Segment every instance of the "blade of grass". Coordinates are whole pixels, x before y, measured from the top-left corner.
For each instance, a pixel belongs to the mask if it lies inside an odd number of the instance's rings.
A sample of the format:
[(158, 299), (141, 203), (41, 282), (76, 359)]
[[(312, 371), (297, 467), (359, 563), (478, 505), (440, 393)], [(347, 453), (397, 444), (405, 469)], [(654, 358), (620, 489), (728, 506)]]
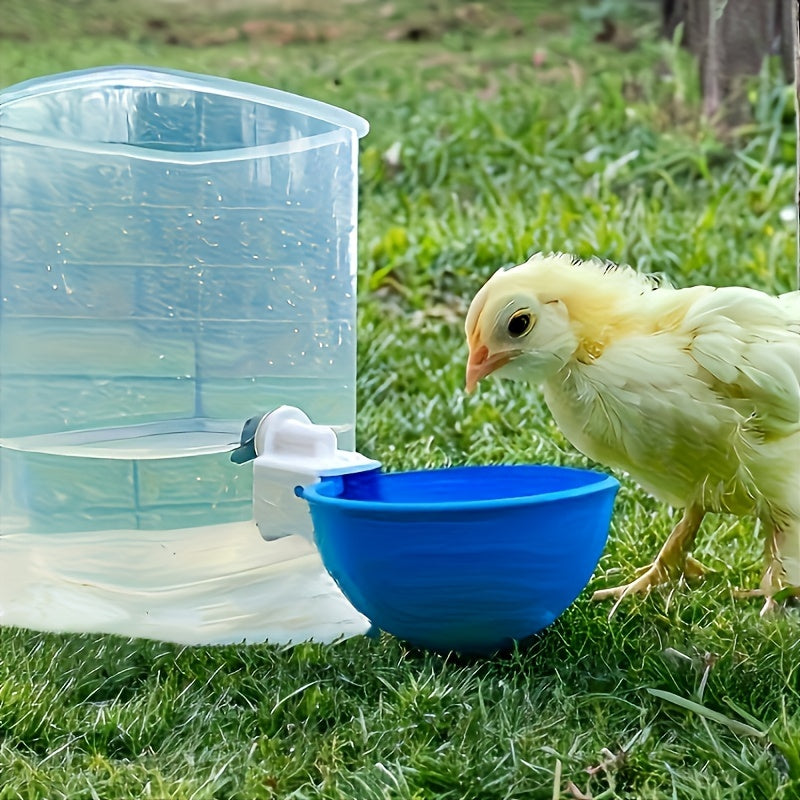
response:
[(647, 688), (647, 692), (663, 701), (671, 703), (688, 711), (695, 713), (704, 718), (726, 726), (737, 735), (763, 738), (767, 736), (767, 731), (759, 729), (753, 726), (734, 719), (698, 703), (668, 691), (651, 688)]

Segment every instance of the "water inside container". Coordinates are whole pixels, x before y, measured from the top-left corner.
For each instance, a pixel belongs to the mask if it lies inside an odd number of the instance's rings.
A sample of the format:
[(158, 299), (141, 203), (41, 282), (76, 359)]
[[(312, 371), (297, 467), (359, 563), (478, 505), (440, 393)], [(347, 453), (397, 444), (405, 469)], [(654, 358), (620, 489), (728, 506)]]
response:
[(0, 503), (2, 523), (14, 532), (0, 538), (0, 623), (58, 631), (115, 633), (193, 644), (265, 641), (289, 643), (311, 639), (326, 642), (365, 632), (370, 624), (342, 595), (321, 564), (313, 544), (298, 536), (264, 542), (252, 519), (251, 497), (252, 471), (232, 464), (227, 453), (238, 439), (239, 422), (217, 423), (206, 420), (176, 420), (135, 426), (40, 435), (2, 442), (0, 466), (8, 476)]

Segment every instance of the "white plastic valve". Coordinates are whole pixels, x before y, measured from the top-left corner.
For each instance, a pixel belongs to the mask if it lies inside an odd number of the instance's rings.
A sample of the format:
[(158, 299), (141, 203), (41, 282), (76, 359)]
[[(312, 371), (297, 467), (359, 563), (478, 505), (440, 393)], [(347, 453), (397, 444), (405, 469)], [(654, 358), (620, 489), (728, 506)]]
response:
[(294, 534), (300, 535), (313, 542), (313, 528), (307, 503), (295, 494), (296, 487), (316, 484), (322, 477), (360, 472), (380, 468), (380, 462), (367, 458), (359, 453), (338, 449), (336, 435), (331, 427), (313, 424), (308, 416), (297, 407), (282, 406), (263, 416), (256, 429), (254, 442), (256, 454), (253, 464), (253, 508), (254, 518), (263, 539), (271, 540)]

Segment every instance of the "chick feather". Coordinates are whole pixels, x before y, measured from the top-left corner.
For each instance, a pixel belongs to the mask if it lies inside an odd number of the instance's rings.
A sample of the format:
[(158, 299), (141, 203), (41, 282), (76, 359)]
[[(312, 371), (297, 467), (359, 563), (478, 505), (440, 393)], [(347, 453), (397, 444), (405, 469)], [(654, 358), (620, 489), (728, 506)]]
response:
[(645, 579), (619, 588), (614, 597), (645, 590), (682, 567), (694, 534), (706, 510), (761, 518), (767, 539), (767, 569), (760, 591), (769, 599), (786, 585), (800, 586), (800, 291), (774, 297), (749, 288), (697, 286), (677, 290), (663, 280), (595, 260), (582, 262), (568, 255), (536, 255), (524, 264), (495, 273), (474, 297), (465, 322), (470, 354), (467, 371), (467, 389), (489, 374), (542, 384), (546, 402), (558, 426), (577, 449), (598, 462), (626, 472), (654, 496), (675, 507), (687, 509), (684, 527), (674, 532)]

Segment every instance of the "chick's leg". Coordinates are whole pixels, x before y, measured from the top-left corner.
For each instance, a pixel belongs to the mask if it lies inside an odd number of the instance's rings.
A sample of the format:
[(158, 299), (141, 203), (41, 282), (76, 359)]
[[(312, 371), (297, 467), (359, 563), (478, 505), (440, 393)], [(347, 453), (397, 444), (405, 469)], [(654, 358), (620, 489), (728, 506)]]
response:
[(647, 592), (654, 586), (661, 584), (683, 572), (687, 561), (687, 553), (696, 535), (704, 515), (704, 510), (697, 506), (688, 506), (659, 552), (653, 563), (638, 577), (632, 582), (616, 587), (600, 590), (594, 593), (592, 600), (603, 600), (616, 597), (616, 601), (608, 616), (613, 616), (623, 598), (631, 594)]
[(785, 573), (781, 559), (779, 541), (780, 543), (780, 531), (776, 525), (772, 525), (766, 538), (765, 547), (765, 556), (766, 568), (760, 584), (761, 592), (765, 599), (764, 605), (760, 613), (762, 617), (773, 612), (777, 608), (774, 596), (785, 586)]

